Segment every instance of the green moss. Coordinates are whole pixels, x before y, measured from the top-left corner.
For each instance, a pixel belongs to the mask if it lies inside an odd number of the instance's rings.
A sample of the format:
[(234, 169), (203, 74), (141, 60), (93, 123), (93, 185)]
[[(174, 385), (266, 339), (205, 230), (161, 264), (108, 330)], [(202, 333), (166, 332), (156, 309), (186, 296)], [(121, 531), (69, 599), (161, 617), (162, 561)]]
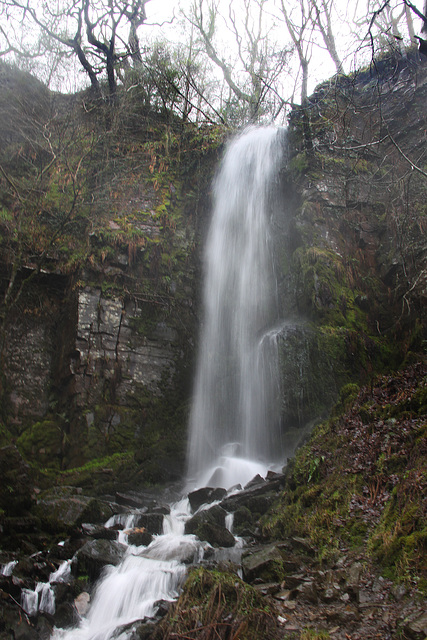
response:
[(64, 435), (60, 425), (54, 420), (46, 420), (36, 423), (22, 433), (17, 441), (17, 446), (26, 459), (36, 464), (40, 467), (47, 467), (55, 469), (59, 469), (61, 463)]
[(277, 631), (277, 625), (274, 614), (266, 604), (265, 600), (255, 589), (238, 578), (236, 574), (226, 570), (210, 570), (200, 567), (191, 571), (185, 584), (181, 596), (160, 624), (155, 637), (161, 639), (166, 629), (170, 633), (185, 637), (193, 634), (197, 629), (208, 627), (213, 631), (217, 629), (218, 637), (220, 631), (227, 630), (227, 637), (237, 637), (243, 640), (257, 640), (262, 637), (267, 640), (279, 637)]
[[(295, 535), (307, 538), (317, 550), (317, 559), (323, 563), (334, 562), (341, 548), (363, 550), (379, 563), (385, 574), (394, 579), (421, 583), (427, 577), (427, 524), (425, 508), (425, 489), (427, 481), (427, 460), (425, 454), (427, 438), (427, 425), (424, 414), (419, 416), (417, 401), (410, 415), (406, 409), (424, 390), (424, 366), (419, 364), (400, 373), (375, 380), (368, 386), (346, 385), (341, 391), (341, 399), (332, 419), (314, 428), (310, 439), (298, 452), (286, 471), (285, 489), (277, 505), (261, 519), (264, 535), (269, 539), (284, 539)], [(393, 413), (394, 417), (384, 419), (384, 413)]]

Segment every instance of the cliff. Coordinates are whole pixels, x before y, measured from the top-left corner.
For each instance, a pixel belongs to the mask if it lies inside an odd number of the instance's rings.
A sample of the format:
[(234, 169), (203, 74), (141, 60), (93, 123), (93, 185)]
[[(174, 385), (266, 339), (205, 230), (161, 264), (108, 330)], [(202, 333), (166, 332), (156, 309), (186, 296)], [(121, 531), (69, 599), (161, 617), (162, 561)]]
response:
[[(1, 414), (4, 443), (15, 443), (26, 460), (53, 473), (97, 460), (100, 481), (109, 485), (117, 474), (127, 482), (158, 482), (180, 477), (183, 470), (187, 419), (198, 327), (198, 295), (200, 284), (200, 253), (209, 212), (209, 187), (225, 131), (182, 123), (169, 114), (148, 113), (127, 93), (113, 111), (92, 103), (88, 94), (66, 97), (51, 93), (29, 76), (2, 66), (2, 136), (5, 141), (1, 159), (1, 285), (3, 298), (1, 340)], [(426, 257), (425, 228), (425, 129), (426, 65), (414, 53), (398, 59), (386, 59), (351, 77), (338, 77), (320, 86), (305, 106), (291, 113), (275, 218), (277, 268), (283, 325), (281, 332), (283, 431), (290, 452), (313, 422), (326, 415), (345, 383), (359, 383), (421, 357), (425, 336)]]

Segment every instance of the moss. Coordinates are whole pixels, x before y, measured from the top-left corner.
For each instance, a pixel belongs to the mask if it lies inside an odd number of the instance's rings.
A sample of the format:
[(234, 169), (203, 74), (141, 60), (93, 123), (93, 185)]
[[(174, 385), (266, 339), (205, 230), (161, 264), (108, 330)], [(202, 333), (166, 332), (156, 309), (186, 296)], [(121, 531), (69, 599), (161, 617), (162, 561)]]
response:
[(55, 469), (59, 469), (61, 464), (64, 434), (59, 424), (53, 420), (44, 420), (34, 424), (23, 432), (17, 440), (17, 446), (26, 459), (36, 464), (40, 467), (47, 467)]
[(244, 582), (235, 574), (225, 569), (217, 570), (211, 570), (201, 567), (191, 571), (184, 586), (183, 592), (177, 602), (171, 609), (164, 620), (160, 624), (155, 635), (158, 639), (178, 635), (182, 637), (191, 635), (198, 629), (208, 627), (217, 633), (227, 631), (227, 637), (238, 637), (242, 640), (274, 639), (279, 637), (277, 624), (274, 613), (261, 595), (252, 587)]
[[(262, 530), (267, 539), (285, 539), (290, 536), (301, 536), (307, 538), (317, 550), (317, 559), (324, 564), (335, 561), (340, 548), (361, 549), (379, 563), (385, 573), (394, 579), (421, 583), (427, 576), (426, 552), (427, 538), (426, 504), (427, 468), (427, 425), (424, 414), (419, 416), (417, 401), (409, 416), (407, 408), (424, 389), (425, 365), (418, 364), (392, 376), (380, 377), (367, 386), (347, 385), (341, 390), (341, 398), (330, 420), (319, 425), (313, 430), (310, 440), (299, 450), (287, 471), (285, 489), (279, 501), (271, 511), (262, 518)], [(384, 419), (384, 413), (391, 414), (395, 417)]]

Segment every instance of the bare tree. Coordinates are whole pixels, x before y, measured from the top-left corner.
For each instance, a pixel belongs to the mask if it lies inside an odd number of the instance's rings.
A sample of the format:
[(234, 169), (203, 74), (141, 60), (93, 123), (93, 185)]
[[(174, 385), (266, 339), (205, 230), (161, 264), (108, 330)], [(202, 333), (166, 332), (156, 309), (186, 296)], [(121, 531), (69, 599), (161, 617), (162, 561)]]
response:
[(327, 50), (335, 65), (337, 73), (342, 73), (343, 69), (343, 65), (340, 57), (338, 53), (334, 34), (332, 26), (333, 20), (333, 16), (334, 0), (311, 0), (314, 8), (315, 16), (315, 23), (321, 34), (322, 38)]
[[(282, 47), (280, 51), (271, 47), (269, 39), (269, 31), (265, 23), (265, 5), (267, 0), (243, 0), (243, 20), (240, 19), (231, 2), (228, 16), (221, 16), (219, 9), (219, 0), (194, 0), (191, 13), (187, 17), (200, 37), (207, 55), (214, 64), (221, 72), (230, 92), (240, 104), (246, 106), (248, 120), (257, 120), (262, 113), (263, 106), (275, 93), (275, 83), (286, 64), (289, 51)], [(217, 25), (219, 20), (223, 20), (228, 30), (233, 36), (236, 54), (234, 58), (230, 55), (227, 60), (221, 53), (221, 48), (217, 41), (218, 30)], [(231, 97), (225, 102), (232, 103)]]
[[(106, 3), (102, 0), (66, 0), (62, 3), (53, 4), (47, 0), (40, 2), (33, 0), (1, 0), (0, 5), (10, 24), (15, 30), (28, 28), (31, 24), (39, 29), (41, 36), (40, 40), (46, 43), (36, 55), (46, 54), (49, 48), (46, 38), (60, 45), (64, 58), (70, 49), (75, 55), (88, 77), (97, 96), (101, 96), (100, 77), (105, 74), (107, 78), (109, 98), (113, 98), (117, 89), (118, 71), (125, 60), (130, 59), (136, 63), (141, 60), (141, 55), (137, 30), (146, 20), (145, 6), (149, 0), (110, 0)], [(30, 54), (27, 49), (14, 45), (6, 33), (7, 50), (26, 56)], [(126, 41), (122, 34), (128, 25), (128, 36)]]
[(313, 13), (314, 7), (310, 1), (300, 0), (298, 4), (299, 14), (298, 18), (295, 18), (295, 12), (289, 12), (284, 1), (285, 0), (281, 0), (281, 8), (287, 28), (296, 49), (302, 74), (301, 89), (301, 104), (303, 105), (307, 101), (308, 87), (308, 73), (309, 63), (312, 55), (313, 41), (312, 37), (314, 25), (313, 18)]

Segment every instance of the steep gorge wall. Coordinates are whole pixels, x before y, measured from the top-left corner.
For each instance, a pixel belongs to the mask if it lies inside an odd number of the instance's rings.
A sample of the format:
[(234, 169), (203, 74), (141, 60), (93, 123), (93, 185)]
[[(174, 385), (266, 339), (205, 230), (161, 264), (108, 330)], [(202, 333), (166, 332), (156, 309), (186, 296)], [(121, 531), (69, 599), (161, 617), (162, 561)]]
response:
[[(42, 266), (29, 239), (39, 229), (29, 215), (28, 250), (21, 255), (17, 283), (29, 280), (19, 299), (4, 315), (1, 390), (2, 443), (16, 442), (26, 458), (47, 469), (69, 468), (113, 454), (124, 455), (128, 475), (139, 482), (167, 480), (182, 474), (194, 354), (198, 331), (198, 298), (201, 270), (199, 255), (209, 210), (209, 189), (224, 133), (215, 129), (182, 131), (179, 124), (138, 112), (137, 105), (126, 105), (126, 114), (117, 115), (119, 124), (107, 126), (82, 107), (82, 95), (63, 106), (64, 97), (50, 96), (51, 109), (78, 124), (72, 134), (81, 136), (82, 158), (88, 157), (76, 225), (57, 244), (48, 243)], [(425, 151), (427, 71), (425, 63), (413, 57), (385, 61), (351, 78), (340, 77), (319, 87), (303, 111), (296, 108), (290, 116), (288, 156), (281, 175), (279, 211), (275, 230), (281, 304), (284, 324), (280, 339), (283, 381), (283, 426), (291, 448), (301, 437), (302, 430), (330, 409), (344, 384), (364, 382), (377, 372), (420, 357), (425, 339), (426, 255), (425, 226), (426, 178), (407, 159), (425, 171)], [(8, 216), (0, 216), (2, 292), (6, 293), (18, 247)], [(50, 204), (66, 206), (66, 187), (60, 181), (61, 170), (46, 187)], [(9, 140), (9, 158), (21, 157), (22, 138)], [(10, 194), (2, 181), (2, 206), (12, 211)], [(114, 481), (113, 460), (102, 465)]]
[(290, 430), (300, 428), (326, 412), (338, 398), (340, 388), (348, 383), (365, 383), (377, 372), (394, 368), (425, 356), (427, 278), (426, 203), (427, 199), (426, 130), (427, 68), (425, 57), (411, 52), (405, 56), (386, 58), (351, 77), (337, 77), (319, 87), (303, 109), (295, 109), (291, 115), (289, 132), (290, 160), (284, 178), (292, 195), (288, 209), (289, 232), (282, 246), (282, 268), (281, 289), (289, 324), (281, 339), (284, 383), (283, 408), (285, 426)]
[[(75, 122), (90, 160), (86, 165), (78, 214), (83, 220), (57, 243), (48, 244), (49, 252), (30, 244), (35, 225), (28, 210), (24, 219), (31, 222), (23, 240), (31, 247), (18, 256), (21, 265), (14, 277), (13, 265), (19, 250), (14, 237), (12, 221), (6, 214), (2, 222), (1, 280), (3, 296), (13, 284), (16, 299), (3, 308), (2, 340), (1, 419), (6, 429), (1, 442), (14, 441), (27, 458), (43, 468), (64, 469), (117, 453), (127, 458), (130, 474), (142, 468), (140, 482), (174, 478), (182, 473), (188, 403), (191, 392), (191, 372), (198, 325), (196, 307), (200, 270), (197, 237), (208, 208), (208, 190), (220, 140), (216, 132), (207, 133), (130, 110), (115, 116), (119, 122), (106, 125), (82, 110), (83, 98), (70, 105), (63, 97), (50, 96), (51, 102), (62, 101), (50, 109)], [(46, 187), (47, 196), (58, 208), (67, 206), (64, 184), (59, 190), (54, 177)], [(2, 202), (12, 210), (12, 196), (3, 182)], [(47, 244), (45, 228), (38, 241)], [(11, 142), (10, 155), (15, 151)]]

